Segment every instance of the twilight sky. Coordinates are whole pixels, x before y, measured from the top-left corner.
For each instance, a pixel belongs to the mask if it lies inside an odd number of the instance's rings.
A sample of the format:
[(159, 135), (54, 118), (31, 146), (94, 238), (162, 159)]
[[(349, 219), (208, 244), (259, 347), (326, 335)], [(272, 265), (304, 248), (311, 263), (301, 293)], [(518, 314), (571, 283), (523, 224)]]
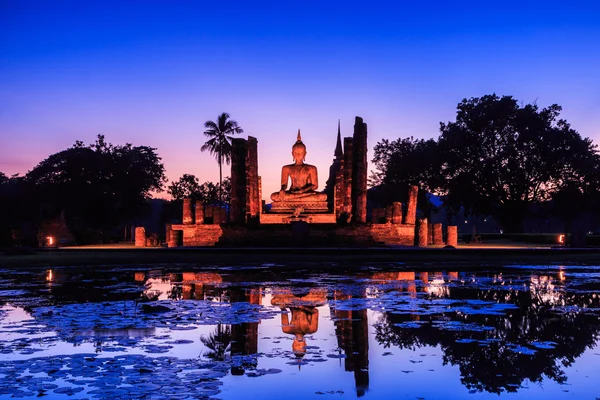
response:
[(259, 142), (259, 172), (262, 177), (264, 198), (278, 189), (281, 165), (291, 162), (290, 151), (299, 127), (308, 150), (307, 162), (319, 168), (320, 189), (324, 188), (335, 145), (338, 118), (344, 136), (352, 136), (354, 116), (362, 116), (368, 125), (369, 159), (374, 145), (383, 138), (413, 137), (428, 138), (439, 136), (439, 122), (453, 120), (459, 100), (488, 94), (511, 95), (525, 103), (537, 102), (542, 107), (557, 103), (564, 107), (561, 115), (582, 135), (600, 141), (600, 1), (425, 1), (421, 2), (285, 1), (59, 1), (0, 0), (0, 172), (24, 174), (47, 156), (71, 146), (77, 139), (91, 144), (98, 133), (114, 144), (152, 145), (163, 159), (169, 180), (176, 180), (184, 173), (193, 173), (202, 181), (219, 179), (215, 158), (198, 150), (204, 142), (203, 123), (225, 111)]

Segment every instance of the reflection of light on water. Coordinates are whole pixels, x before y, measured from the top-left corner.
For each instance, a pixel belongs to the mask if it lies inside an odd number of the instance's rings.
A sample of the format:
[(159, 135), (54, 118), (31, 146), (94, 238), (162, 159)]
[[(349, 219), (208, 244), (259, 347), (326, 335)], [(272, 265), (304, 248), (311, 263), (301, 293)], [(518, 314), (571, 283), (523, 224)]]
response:
[(149, 278), (145, 284), (147, 289), (143, 292), (147, 297), (159, 300), (167, 300), (172, 289), (174, 285), (171, 284), (170, 281), (165, 281), (159, 278)]
[[(537, 297), (542, 303), (553, 304), (564, 304), (564, 292), (555, 286), (553, 277), (545, 275), (538, 276), (533, 274), (530, 279), (530, 287), (529, 287), (532, 297)], [(559, 279), (564, 280), (560, 278), (560, 272), (559, 275)]]
[(53, 278), (53, 272), (52, 270), (48, 270), (47, 273), (46, 277), (46, 281), (51, 282), (52, 282)]
[(449, 288), (446, 284), (443, 278), (436, 277), (429, 282), (429, 286), (424, 289), (431, 295), (437, 297), (442, 297), (449, 296), (450, 292)]

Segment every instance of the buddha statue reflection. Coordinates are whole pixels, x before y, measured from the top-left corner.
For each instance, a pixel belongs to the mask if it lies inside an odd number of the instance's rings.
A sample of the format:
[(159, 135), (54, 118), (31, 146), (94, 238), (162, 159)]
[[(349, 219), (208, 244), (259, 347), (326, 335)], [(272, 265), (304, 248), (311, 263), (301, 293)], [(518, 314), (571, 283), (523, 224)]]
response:
[[(290, 201), (311, 202), (321, 202), (327, 200), (327, 194), (315, 192), (318, 187), (318, 175), (316, 166), (304, 163), (307, 152), (305, 144), (301, 140), (300, 130), (298, 130), (297, 140), (292, 148), (293, 164), (286, 165), (282, 167), (281, 178), (281, 190), (272, 194), (270, 199), (274, 202), (286, 202)], [(288, 181), (291, 181), (290, 187), (288, 189)]]

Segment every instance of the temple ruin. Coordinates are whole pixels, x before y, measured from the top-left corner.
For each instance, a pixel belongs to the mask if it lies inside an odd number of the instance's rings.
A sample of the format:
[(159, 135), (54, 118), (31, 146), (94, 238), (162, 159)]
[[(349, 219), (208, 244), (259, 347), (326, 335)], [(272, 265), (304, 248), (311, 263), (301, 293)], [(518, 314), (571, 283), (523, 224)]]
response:
[[(231, 162), (231, 199), (229, 209), (184, 199), (182, 223), (166, 225), (168, 247), (189, 246), (362, 246), (384, 245), (425, 246), (429, 244), (443, 244), (441, 236), (441, 225), (428, 229), (426, 220), (417, 220), (417, 186), (409, 187), (408, 204), (394, 203), (384, 208), (372, 208), (368, 221), (367, 204), (367, 125), (360, 117), (356, 117), (353, 136), (342, 139), (339, 124), (334, 157), (324, 191), (318, 192), (318, 173), (315, 167), (304, 162), (307, 146), (302, 142), (300, 130), (292, 150), (294, 163), (282, 167), (281, 187), (270, 196), (272, 204), (266, 205), (262, 198), (262, 185), (259, 173), (258, 140), (254, 137), (233, 139)], [(453, 236), (448, 242), (456, 243), (456, 234), (453, 230)]]

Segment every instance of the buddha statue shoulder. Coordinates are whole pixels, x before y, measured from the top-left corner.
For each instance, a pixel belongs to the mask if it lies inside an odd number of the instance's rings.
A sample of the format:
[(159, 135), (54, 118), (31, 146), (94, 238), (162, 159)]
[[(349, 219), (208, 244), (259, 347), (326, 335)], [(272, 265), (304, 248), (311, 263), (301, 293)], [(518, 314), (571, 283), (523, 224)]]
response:
[[(271, 200), (275, 202), (298, 201), (327, 201), (327, 194), (315, 192), (318, 187), (318, 175), (316, 166), (304, 163), (307, 152), (305, 144), (301, 140), (300, 130), (298, 130), (297, 140), (292, 149), (292, 154), (294, 163), (283, 166), (281, 174), (281, 187), (279, 192), (276, 192), (271, 195)], [(291, 182), (288, 189), (288, 181)]]

